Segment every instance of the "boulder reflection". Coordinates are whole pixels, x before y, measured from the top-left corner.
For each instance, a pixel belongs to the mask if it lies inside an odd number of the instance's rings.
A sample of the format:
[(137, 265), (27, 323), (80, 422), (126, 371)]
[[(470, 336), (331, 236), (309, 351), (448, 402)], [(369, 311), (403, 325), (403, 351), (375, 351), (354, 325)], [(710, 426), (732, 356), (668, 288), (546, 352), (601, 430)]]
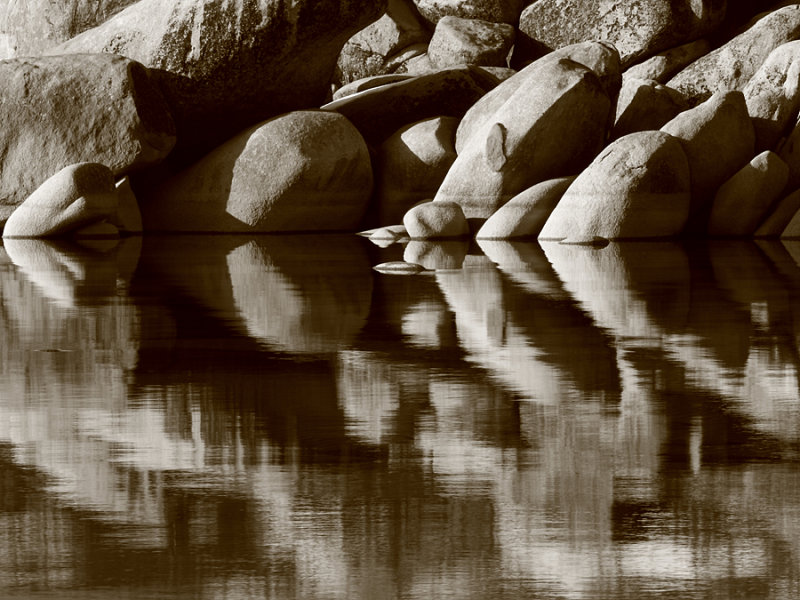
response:
[[(0, 394), (0, 531), (10, 543), (0, 553), (0, 591), (114, 589), (195, 598), (616, 597), (731, 595), (745, 582), (753, 596), (777, 596), (798, 589), (800, 505), (796, 494), (800, 420), (797, 295), (800, 290), (800, 247), (776, 242), (614, 243), (602, 248), (496, 242), (377, 248), (355, 236), (188, 237), (125, 239), (111, 249), (7, 239), (0, 254), (2, 351)], [(404, 253), (429, 261), (427, 272), (411, 277), (382, 276), (370, 267)]]

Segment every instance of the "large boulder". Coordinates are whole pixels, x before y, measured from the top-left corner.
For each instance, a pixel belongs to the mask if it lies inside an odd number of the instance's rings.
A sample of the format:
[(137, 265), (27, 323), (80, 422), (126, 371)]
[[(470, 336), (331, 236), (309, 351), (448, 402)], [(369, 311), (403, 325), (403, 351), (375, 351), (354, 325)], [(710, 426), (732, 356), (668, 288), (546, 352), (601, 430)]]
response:
[(706, 231), (707, 210), (719, 186), (746, 164), (754, 155), (755, 134), (743, 95), (740, 91), (717, 92), (703, 103), (678, 115), (660, 129), (678, 138), (688, 158), (691, 172), (692, 204), (689, 228), (694, 232)]
[(523, 51), (532, 57), (539, 56), (549, 51), (585, 40), (599, 40), (613, 43), (619, 51), (623, 67), (662, 51), (702, 37), (716, 29), (724, 17), (726, 4), (717, 0), (632, 0), (610, 3), (603, 0), (539, 0), (526, 7), (520, 17), (519, 28)]
[(124, 8), (139, 0), (62, 0), (58, 2), (51, 0), (26, 0), (22, 2), (11, 0), (4, 0), (0, 5), (0, 59), (41, 55), (47, 50), (89, 29), (99, 25)]
[(453, 16), (516, 25), (525, 0), (413, 0), (420, 13), (431, 25), (435, 25), (438, 21), (447, 16)]
[(351, 230), (356, 228), (367, 206), (372, 188), (372, 173), (368, 149), (359, 133), (345, 117), (333, 112), (315, 110), (292, 112), (269, 120), (244, 131), (165, 182), (140, 202), (145, 231), (238, 232), (260, 232), (312, 230)]
[(427, 56), (433, 65), (440, 68), (462, 64), (470, 64), (503, 67), (507, 66), (510, 53), (514, 43), (516, 31), (513, 26), (503, 23), (496, 23), (475, 19), (466, 19), (450, 16), (441, 19), (437, 24), (428, 47)]
[(633, 132), (660, 128), (688, 107), (680, 94), (673, 90), (652, 80), (640, 79), (625, 77), (616, 104), (616, 114), (615, 121), (609, 136), (613, 140)]
[(800, 41), (793, 41), (780, 46), (772, 52), (744, 88), (743, 92), (753, 124), (756, 137), (755, 147), (757, 152), (773, 148), (793, 123), (800, 108)]
[(373, 202), (377, 225), (389, 225), (401, 222), (404, 214), (414, 205), (423, 200), (433, 198), (456, 157), (454, 145), (455, 131), (459, 120), (455, 117), (434, 117), (401, 128), (380, 146), (376, 161), (376, 187)]
[(525, 189), (544, 180), (576, 174), (590, 162), (603, 146), (612, 104), (597, 76), (586, 67), (568, 59), (563, 59), (551, 63), (512, 94), (505, 103), (470, 136), (444, 180), (434, 199), (459, 202), (469, 219), (486, 219), (513, 196)]
[(325, 0), (286, 2), (279, 0), (198, 2), (194, 0), (140, 0), (97, 27), (84, 32), (51, 50), (53, 54), (97, 52), (108, 52), (126, 56), (154, 69), (175, 118), (179, 136), (179, 150), (176, 160), (199, 156), (243, 129), (272, 116), (296, 109), (318, 107), (330, 92), (329, 83), (342, 47), (351, 36), (381, 16), (386, 8), (386, 0)]
[(792, 4), (769, 13), (754, 21), (750, 27), (721, 46), (695, 61), (679, 72), (666, 83), (681, 92), (693, 105), (708, 99), (713, 93), (732, 90), (742, 90), (773, 50), (784, 43), (797, 39), (800, 35), (800, 4)]
[(469, 137), (489, 120), (500, 107), (520, 88), (530, 85), (545, 76), (553, 64), (563, 59), (569, 59), (591, 70), (597, 75), (609, 98), (615, 98), (619, 92), (622, 79), (619, 55), (616, 49), (610, 44), (590, 41), (583, 42), (559, 49), (541, 58), (505, 80), (478, 100), (466, 113), (460, 123), (456, 137), (456, 149), (460, 153)]
[(623, 78), (651, 79), (663, 84), (678, 72), (710, 51), (712, 47), (710, 42), (706, 39), (699, 39), (667, 50), (629, 67), (623, 74)]
[(630, 134), (613, 142), (578, 176), (555, 207), (539, 235), (540, 240), (580, 241), (598, 238), (613, 239), (663, 237), (675, 236), (682, 231), (689, 213), (690, 189), (689, 163), (679, 141), (669, 134), (658, 131), (644, 131)]
[(537, 184), (523, 191), (515, 196), (488, 218), (475, 235), (477, 239), (491, 240), (536, 237), (539, 233), (560, 199), (576, 177), (565, 177), (545, 181)]
[(80, 163), (65, 167), (48, 179), (35, 191), (11, 214), (3, 230), (3, 238), (53, 237), (63, 235), (99, 221), (113, 218), (117, 215), (118, 197), (112, 172), (108, 167), (97, 163)]
[(720, 187), (714, 198), (709, 219), (708, 231), (710, 235), (721, 236), (744, 236), (753, 234), (762, 222), (765, 216), (785, 188), (788, 177), (788, 167), (773, 151), (764, 151), (754, 158)]
[(403, 216), (403, 223), (409, 236), (413, 240), (437, 239), (463, 237), (469, 234), (469, 226), (460, 205), (454, 202), (426, 202), (413, 207)]
[(413, 6), (412, 0), (388, 0), (387, 10), (383, 16), (354, 35), (346, 42), (338, 58), (332, 84), (337, 88), (357, 80), (372, 76), (391, 73), (407, 58), (403, 53), (407, 48), (420, 44), (427, 44), (432, 34), (427, 30)]
[(12, 59), (0, 62), (0, 218), (0, 223), (4, 222), (15, 208), (47, 179), (62, 168), (79, 162), (96, 162), (108, 165), (117, 176), (157, 163), (166, 157), (175, 144), (175, 128), (164, 99), (143, 66), (123, 57), (108, 55), (77, 55)]
[(329, 111), (335, 111), (345, 116), (355, 125), (370, 144), (378, 145), (403, 126), (436, 116), (452, 116), (461, 118), (470, 107), (488, 91), (494, 88), (499, 82), (495, 76), (477, 66), (460, 66), (441, 70), (369, 89), (325, 104), (322, 108)]

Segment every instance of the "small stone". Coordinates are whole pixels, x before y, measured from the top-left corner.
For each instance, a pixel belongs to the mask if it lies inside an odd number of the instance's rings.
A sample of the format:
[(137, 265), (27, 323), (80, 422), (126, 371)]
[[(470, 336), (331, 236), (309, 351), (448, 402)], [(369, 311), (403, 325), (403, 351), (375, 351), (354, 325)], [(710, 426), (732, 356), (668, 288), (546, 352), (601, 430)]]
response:
[(383, 274), (406, 275), (415, 275), (425, 270), (425, 268), (418, 264), (401, 261), (392, 261), (379, 264), (373, 267), (373, 269)]

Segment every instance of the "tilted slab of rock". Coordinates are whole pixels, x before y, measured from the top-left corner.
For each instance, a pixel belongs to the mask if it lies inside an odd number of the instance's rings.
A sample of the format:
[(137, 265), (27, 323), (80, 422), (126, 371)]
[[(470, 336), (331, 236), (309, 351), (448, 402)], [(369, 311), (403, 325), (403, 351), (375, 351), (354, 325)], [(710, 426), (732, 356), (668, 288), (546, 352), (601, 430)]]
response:
[(285, 2), (281, 0), (199, 2), (195, 0), (140, 0), (96, 28), (89, 30), (50, 51), (55, 54), (94, 52), (111, 52), (129, 57), (156, 71), (178, 127), (180, 153), (197, 157), (244, 128), (273, 116), (295, 109), (318, 107), (329, 92), (329, 84), (340, 50), (350, 37), (383, 14), (387, 0), (325, 0)]
[(773, 148), (794, 122), (800, 109), (800, 40), (781, 45), (772, 52), (747, 84), (743, 91), (749, 114), (752, 119), (756, 138), (755, 147), (757, 152)]
[(540, 70), (537, 77), (520, 86), (508, 99), (466, 142), (435, 196), (434, 201), (448, 200), (460, 203), (468, 219), (486, 219), (516, 194), (540, 181), (576, 174), (592, 160), (602, 147), (611, 108), (611, 103), (596, 75), (586, 67), (568, 59), (561, 59)]
[(99, 25), (115, 14), (139, 0), (61, 0), (57, 3), (50, 0), (25, 0), (21, 2), (13, 0), (4, 0), (0, 5), (0, 59), (40, 55), (52, 47), (80, 34), (81, 32)]
[(82, 162), (97, 162), (108, 166), (118, 176), (163, 160), (175, 144), (174, 124), (163, 98), (143, 66), (123, 57), (108, 55), (76, 55), (12, 59), (0, 62), (0, 166), (0, 223), (5, 221), (17, 205), (55, 173), (69, 165)]
[(711, 50), (711, 43), (706, 39), (700, 39), (672, 48), (634, 65), (625, 70), (623, 78), (651, 79), (663, 84), (681, 70), (696, 60), (705, 55)]
[(537, 184), (517, 194), (490, 216), (477, 232), (476, 238), (487, 240), (511, 239), (537, 236), (558, 202), (576, 177), (565, 177), (545, 181)]
[(59, 236), (105, 219), (111, 219), (116, 216), (118, 207), (118, 196), (112, 171), (106, 166), (96, 163), (81, 163), (65, 167), (48, 179), (36, 190), (11, 214), (3, 230), (3, 238), (50, 237)]
[(666, 237), (678, 235), (682, 231), (689, 213), (690, 195), (689, 163), (679, 141), (669, 134), (658, 131), (644, 131), (630, 134), (617, 140), (605, 148), (597, 157), (575, 180), (558, 203), (540, 233), (539, 239), (578, 242), (599, 238), (612, 239)]
[(523, 5), (523, 0), (413, 0), (422, 17), (434, 26), (442, 17), (453, 16), (464, 18), (477, 19), (500, 23), (517, 24)]
[(759, 154), (720, 187), (714, 198), (710, 215), (708, 229), (709, 234), (717, 236), (743, 236), (753, 234), (785, 187), (788, 177), (788, 166), (773, 151), (766, 151)]
[(514, 43), (516, 29), (512, 25), (501, 23), (494, 23), (477, 19), (466, 19), (450, 16), (441, 19), (437, 24), (429, 44), (427, 56), (434, 65), (441, 68), (461, 64), (470, 64), (502, 67), (507, 66), (508, 58)]
[[(580, 43), (559, 49), (539, 59), (505, 80), (478, 100), (465, 114), (458, 127), (456, 138), (456, 151), (461, 152), (469, 137), (489, 120), (520, 87), (530, 85), (545, 75), (547, 70), (551, 68), (553, 63), (563, 59), (569, 59), (593, 71), (600, 80), (609, 98), (615, 98), (619, 92), (622, 79), (619, 55), (615, 48), (609, 44), (589, 41)], [(545, 74), (539, 72), (544, 69)]]
[[(786, 229), (789, 224), (800, 210), (800, 188), (780, 199), (758, 227), (754, 233), (754, 237), (779, 237)], [(798, 225), (800, 225), (800, 219), (798, 219)]]
[(688, 107), (679, 93), (652, 80), (625, 78), (616, 103), (616, 119), (610, 133), (610, 138), (615, 139), (637, 131), (659, 129), (668, 122)]
[(359, 130), (369, 143), (379, 144), (405, 125), (438, 116), (451, 116), (460, 117), (480, 98), (499, 83), (496, 77), (479, 67), (464, 66), (445, 69), (371, 89), (339, 99), (324, 105), (323, 110), (335, 111), (347, 117)]
[(754, 21), (750, 27), (723, 45), (692, 63), (668, 81), (667, 85), (681, 92), (693, 105), (703, 101), (716, 92), (743, 89), (772, 51), (779, 46), (800, 37), (800, 4), (794, 4), (769, 13)]
[(796, 121), (791, 131), (783, 141), (778, 144), (777, 149), (777, 153), (789, 167), (789, 180), (787, 184), (788, 188), (793, 189), (800, 188), (800, 121)]
[(409, 46), (421, 43), (427, 44), (431, 38), (431, 34), (422, 23), (410, 0), (388, 0), (387, 12), (376, 21), (352, 36), (345, 44), (338, 58), (333, 80), (336, 87), (367, 77), (391, 72), (391, 65), (395, 62), (392, 58)]
[(706, 232), (707, 210), (719, 186), (746, 164), (754, 155), (755, 134), (742, 92), (738, 91), (717, 92), (703, 103), (679, 114), (660, 129), (678, 138), (688, 158), (691, 172), (692, 204), (689, 227), (694, 232)]
[(629, 0), (622, 2), (609, 2), (605, 0), (538, 0), (525, 8), (520, 17), (519, 28), (523, 51), (535, 57), (554, 49), (586, 40), (599, 40), (613, 43), (619, 51), (624, 66), (662, 51), (702, 37), (716, 29), (725, 16), (725, 3), (717, 0)]
[(345, 117), (333, 112), (315, 110), (293, 112), (268, 120), (241, 133), (165, 182), (140, 202), (145, 231), (236, 232), (308, 231), (355, 230), (365, 210), (372, 190), (372, 171), (367, 147), (357, 130)]

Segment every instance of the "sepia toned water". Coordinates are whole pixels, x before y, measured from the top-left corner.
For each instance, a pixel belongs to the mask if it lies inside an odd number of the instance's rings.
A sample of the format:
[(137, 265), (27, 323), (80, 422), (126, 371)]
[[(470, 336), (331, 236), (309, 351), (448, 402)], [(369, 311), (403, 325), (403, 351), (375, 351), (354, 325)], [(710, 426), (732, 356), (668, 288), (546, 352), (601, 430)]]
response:
[[(554, 244), (488, 242), (393, 245), (383, 249), (354, 236), (158, 236), (82, 245), (6, 239), (0, 259), (0, 599), (496, 599), (797, 598), (800, 585), (800, 242), (617, 243), (601, 249)], [(371, 267), (406, 256), (432, 269), (416, 276), (382, 275)]]

